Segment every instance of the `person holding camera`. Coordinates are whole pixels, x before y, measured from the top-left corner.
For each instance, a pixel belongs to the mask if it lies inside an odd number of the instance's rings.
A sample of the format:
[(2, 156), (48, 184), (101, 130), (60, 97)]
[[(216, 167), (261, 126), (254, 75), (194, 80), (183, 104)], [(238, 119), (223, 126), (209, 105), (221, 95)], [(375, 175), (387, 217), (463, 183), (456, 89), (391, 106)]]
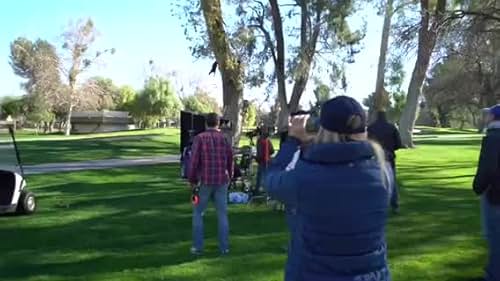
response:
[(193, 140), (192, 149), (192, 153), (189, 171), (189, 181), (193, 190), (197, 190), (198, 199), (193, 208), (193, 245), (191, 249), (192, 254), (197, 255), (201, 254), (203, 249), (203, 214), (208, 204), (209, 199), (212, 197), (214, 201), (216, 209), (218, 222), (218, 231), (220, 252), (224, 255), (229, 252), (229, 225), (227, 211), (227, 193), (229, 184), (233, 174), (233, 153), (231, 145), (218, 128), (220, 120), (216, 113), (211, 113), (206, 116), (206, 131), (197, 135)]
[(384, 152), (380, 146), (367, 140), (365, 112), (359, 103), (347, 96), (340, 96), (323, 103), (319, 119), (320, 127), (312, 143), (303, 150), (293, 169), (286, 170), (298, 148), (309, 139), (306, 129), (307, 116), (296, 116), (291, 119), (288, 137), (268, 169), (265, 186), (270, 196), (285, 203), (296, 207), (295, 222), (285, 272), (285, 281), (313, 280), (320, 281), (351, 281), (366, 280), (389, 281), (390, 275), (387, 263), (385, 232), (390, 194), (393, 183), (391, 167), (385, 161)]
[(375, 122), (368, 127), (368, 134), (369, 138), (379, 143), (385, 151), (386, 161), (390, 163), (393, 173), (394, 177), (394, 189), (392, 190), (392, 194), (390, 204), (394, 213), (397, 214), (399, 213), (399, 195), (398, 186), (396, 180), (396, 151), (405, 147), (403, 147), (399, 131), (395, 125), (390, 123), (387, 119), (386, 112), (380, 110), (377, 114), (377, 118)]
[(473, 183), (473, 189), (477, 195), (481, 196), (481, 211), (483, 232), (488, 244), (489, 252), (489, 259), (486, 271), (485, 281), (496, 281), (500, 280), (500, 105), (496, 105), (490, 109), (486, 119), (487, 129), (486, 135), (483, 139), (477, 170)]

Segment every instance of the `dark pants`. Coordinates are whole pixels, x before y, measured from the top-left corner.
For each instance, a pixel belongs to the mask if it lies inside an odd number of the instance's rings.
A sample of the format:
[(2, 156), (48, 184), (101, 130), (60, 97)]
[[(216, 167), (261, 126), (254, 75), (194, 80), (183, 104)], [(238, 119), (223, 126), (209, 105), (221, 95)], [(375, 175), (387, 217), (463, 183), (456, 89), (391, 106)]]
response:
[(485, 281), (496, 281), (500, 280), (500, 206), (494, 205), (490, 203), (484, 194), (481, 199), (481, 207), (482, 223), (483, 233), (487, 241), (488, 247), (488, 263), (485, 270), (486, 272)]
[(266, 175), (267, 168), (267, 164), (259, 164), (258, 167), (257, 171), (256, 180), (255, 191), (260, 191), (260, 189), (263, 185), (264, 180)]
[(396, 170), (395, 159), (389, 159), (388, 162), (389, 160), (393, 173), (394, 179), (394, 183), (390, 203), (392, 208), (395, 209), (399, 208), (399, 189), (396, 178)]

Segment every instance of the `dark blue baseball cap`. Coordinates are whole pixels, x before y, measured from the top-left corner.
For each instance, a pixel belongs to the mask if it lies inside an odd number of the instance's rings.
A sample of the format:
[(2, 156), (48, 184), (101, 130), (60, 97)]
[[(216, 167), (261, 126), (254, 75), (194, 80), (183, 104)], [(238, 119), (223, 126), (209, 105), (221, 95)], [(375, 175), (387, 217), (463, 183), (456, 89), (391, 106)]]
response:
[[(320, 120), (321, 127), (327, 130), (343, 134), (354, 134), (366, 132), (366, 122), (367, 120), (365, 111), (361, 105), (353, 98), (346, 96), (338, 96), (324, 103), (321, 109)], [(352, 118), (357, 116), (361, 122), (353, 123)]]
[(500, 104), (498, 104), (494, 106), (489, 109), (489, 113), (493, 116), (495, 120), (500, 120)]

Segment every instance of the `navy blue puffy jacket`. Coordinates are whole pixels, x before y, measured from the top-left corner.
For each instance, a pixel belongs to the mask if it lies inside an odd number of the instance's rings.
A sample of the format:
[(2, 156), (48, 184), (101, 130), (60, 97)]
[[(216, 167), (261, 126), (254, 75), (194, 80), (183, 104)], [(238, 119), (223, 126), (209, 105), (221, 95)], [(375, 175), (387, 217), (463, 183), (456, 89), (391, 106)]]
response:
[(303, 153), (292, 171), (284, 171), (300, 144), (295, 138), (289, 138), (283, 145), (269, 168), (265, 183), (269, 195), (275, 199), (291, 205), (297, 206), (296, 225), (289, 251), (287, 270), (285, 277), (285, 281), (390, 281), (390, 275), (387, 267), (385, 229), (392, 179), (389, 165), (382, 168), (376, 158), (374, 149), (369, 142), (356, 142), (332, 144), (315, 144), (308, 147)]

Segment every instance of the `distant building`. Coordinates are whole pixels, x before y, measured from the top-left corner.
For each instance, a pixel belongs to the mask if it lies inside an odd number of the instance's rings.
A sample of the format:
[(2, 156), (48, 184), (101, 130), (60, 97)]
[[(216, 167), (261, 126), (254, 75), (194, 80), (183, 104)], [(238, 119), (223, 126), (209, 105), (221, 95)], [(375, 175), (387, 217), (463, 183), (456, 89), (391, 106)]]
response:
[(103, 111), (92, 111), (74, 112), (71, 117), (72, 133), (92, 133), (107, 132), (124, 131), (132, 129), (136, 129), (128, 112), (118, 111), (109, 111), (105, 110)]

